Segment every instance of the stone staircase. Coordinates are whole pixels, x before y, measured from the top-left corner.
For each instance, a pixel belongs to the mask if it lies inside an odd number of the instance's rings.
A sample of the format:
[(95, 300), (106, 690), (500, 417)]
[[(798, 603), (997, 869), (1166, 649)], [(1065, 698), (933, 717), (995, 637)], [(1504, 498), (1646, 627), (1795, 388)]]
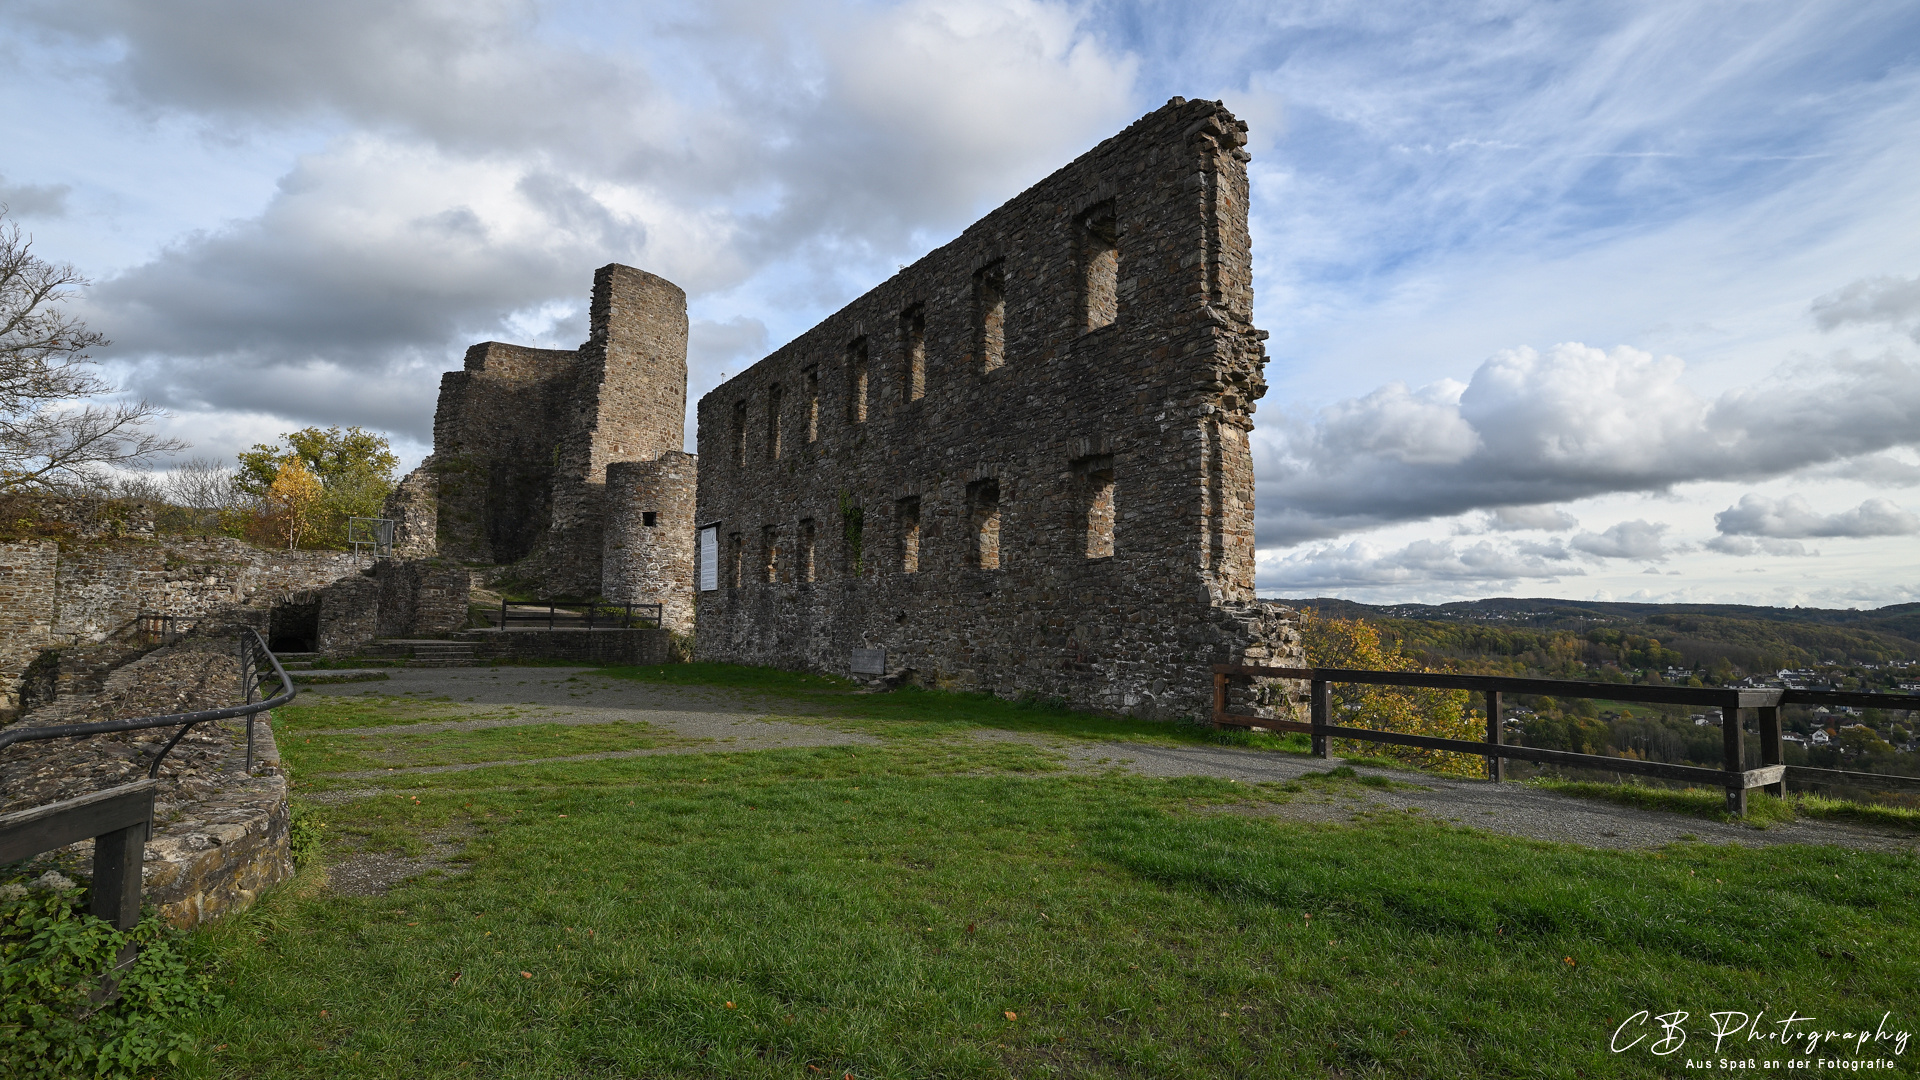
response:
[(407, 667), (414, 668), (471, 666), (475, 659), (474, 647), (472, 643), (440, 641), (414, 641), (411, 658), (407, 662)]

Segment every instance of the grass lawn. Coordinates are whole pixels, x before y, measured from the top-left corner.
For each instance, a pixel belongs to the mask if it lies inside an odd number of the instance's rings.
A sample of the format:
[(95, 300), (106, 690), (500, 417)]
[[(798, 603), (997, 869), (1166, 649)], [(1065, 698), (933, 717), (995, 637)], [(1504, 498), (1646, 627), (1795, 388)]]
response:
[[(1729, 1039), (1714, 1053), (1712, 1011), (1766, 1012), (1762, 1034), (1792, 1010), (1837, 1031), (1920, 1028), (1920, 907), (1914, 858), (1829, 848), (1678, 846), (1655, 852), (1606, 851), (1512, 839), (1381, 811), (1356, 824), (1306, 824), (1273, 816), (1290, 801), (1367, 800), (1372, 788), (1342, 770), (1285, 786), (1069, 772), (1048, 738), (1196, 739), (1199, 733), (939, 694), (847, 695), (841, 687), (767, 687), (818, 723), (823, 698), (881, 744), (522, 765), (379, 781), (372, 796), (302, 811), (325, 819), (335, 849), (422, 851), (430, 837), (466, 837), (458, 872), (416, 879), (379, 898), (337, 897), (309, 870), (248, 912), (194, 932), (196, 955), (216, 968), (225, 1003), (197, 1019), (202, 1050), (179, 1070), (189, 1077), (383, 1077), (1628, 1076), (1694, 1073), (1686, 1058), (1851, 1058), (1855, 1051)], [(1673, 1056), (1608, 1049), (1617, 1027), (1641, 1010), (1689, 1012), (1687, 1045)], [(327, 725), (319, 713), (314, 727), (275, 723), (294, 770), (330, 767)], [(1014, 726), (1042, 738), (1015, 742), (962, 738), (968, 728)], [(1920, 1045), (1896, 1059), (1911, 1076)], [(1887, 1043), (1857, 1056), (1894, 1057)]]

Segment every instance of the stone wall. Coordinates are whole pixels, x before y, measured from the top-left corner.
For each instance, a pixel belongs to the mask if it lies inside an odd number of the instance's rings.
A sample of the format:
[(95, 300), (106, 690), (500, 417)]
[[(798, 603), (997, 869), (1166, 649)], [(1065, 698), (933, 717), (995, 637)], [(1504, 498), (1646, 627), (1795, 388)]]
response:
[(582, 628), (532, 629), (515, 628), (510, 630), (488, 629), (467, 630), (455, 635), (454, 640), (473, 644), (476, 658), (484, 660), (523, 660), (527, 659), (572, 660), (593, 664), (657, 665), (670, 662), (671, 637), (667, 630)]
[[(643, 271), (611, 263), (595, 272), (588, 341), (575, 351), (542, 350), (491, 342), (471, 347), (463, 370), (444, 375), (435, 418), (434, 453), (390, 498), (385, 515), (398, 520), (396, 552), (412, 557), (436, 554), (466, 563), (511, 567), (507, 574), (552, 595), (592, 595), (601, 588), (607, 514), (606, 469), (611, 462), (658, 460), (662, 454), (682, 452), (685, 420), (687, 323), (684, 294), (676, 285)], [(428, 510), (434, 518), (433, 546), (426, 545)]]
[(367, 569), (374, 560), (345, 553), (263, 550), (230, 538), (97, 541), (61, 546), (52, 540), (0, 545), (0, 591), (16, 592), (20, 603), (0, 603), (0, 721), (18, 714), (19, 687), (26, 670), (48, 649), (82, 649), (125, 638), (142, 611), (177, 616), (187, 620), (215, 618), (240, 622), (267, 632), (273, 604)]
[(1063, 697), (1079, 705), (1157, 716), (1207, 715), (1213, 662), (1286, 658), (1296, 646), (1283, 618), (1253, 602), (1253, 481), (1248, 439), (1254, 400), (1263, 395), (1264, 332), (1253, 328), (1244, 126), (1216, 102), (1172, 100), (703, 398), (698, 407), (698, 522), (716, 530), (720, 589), (697, 593), (697, 659), (847, 672), (855, 649), (885, 649), (887, 674), (938, 686)]
[[(268, 714), (262, 714), (253, 730), (254, 774), (246, 774), (247, 726), (244, 719), (196, 725), (162, 763), (153, 831), (146, 844), (142, 870), (144, 896), (171, 922), (184, 927), (251, 905), (261, 889), (291, 874), (287, 793)], [(157, 650), (113, 672), (99, 691), (59, 701), (35, 711), (20, 722), (29, 726), (88, 722), (226, 706), (241, 700), (233, 638), (192, 636), (176, 645)], [(164, 728), (100, 735), (83, 741), (51, 740), (15, 744), (0, 759), (0, 811), (13, 812), (141, 779), (152, 756), (174, 732)], [(90, 865), (91, 841), (52, 855), (82, 869)]]
[(616, 603), (661, 604), (663, 628), (686, 634), (693, 632), (693, 596), (695, 549), (696, 458), (677, 450), (663, 453), (657, 461), (614, 462), (607, 465), (607, 515), (600, 595)]

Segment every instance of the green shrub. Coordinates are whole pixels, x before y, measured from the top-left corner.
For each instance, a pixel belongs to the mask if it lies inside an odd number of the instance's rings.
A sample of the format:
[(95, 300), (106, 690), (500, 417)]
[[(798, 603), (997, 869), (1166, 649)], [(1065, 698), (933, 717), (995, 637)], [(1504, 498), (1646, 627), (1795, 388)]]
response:
[[(21, 891), (17, 885), (0, 891), (0, 1074), (16, 1080), (77, 1077), (134, 1078), (163, 1062), (177, 1062), (193, 1040), (182, 1029), (185, 1016), (210, 1002), (207, 975), (196, 973), (175, 946), (171, 929), (150, 912), (130, 931), (122, 932), (86, 912), (80, 889)], [(119, 996), (102, 1004), (91, 996), (124, 947), (138, 945), (138, 960), (119, 976)]]
[(314, 808), (299, 802), (292, 802), (290, 806), (291, 818), (289, 832), (289, 852), (296, 865), (303, 867), (320, 858), (323, 848), (323, 834), (328, 825), (318, 817)]

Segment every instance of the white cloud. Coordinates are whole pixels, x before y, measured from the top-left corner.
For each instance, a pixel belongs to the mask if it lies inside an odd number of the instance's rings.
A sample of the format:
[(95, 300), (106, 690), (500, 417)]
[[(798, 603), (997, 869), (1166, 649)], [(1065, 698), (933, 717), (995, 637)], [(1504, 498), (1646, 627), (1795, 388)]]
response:
[(1523, 581), (1557, 582), (1564, 577), (1583, 576), (1580, 568), (1554, 565), (1552, 560), (1519, 554), (1508, 548), (1485, 541), (1467, 545), (1441, 540), (1418, 540), (1396, 550), (1385, 550), (1364, 539), (1340, 545), (1321, 545), (1259, 560), (1257, 573), (1258, 589), (1263, 593), (1287, 593), (1334, 588), (1419, 585), (1431, 582), (1451, 582), (1496, 590)]
[(9, 182), (5, 176), (0, 176), (0, 207), (5, 207), (10, 217), (18, 218), (60, 218), (68, 212), (67, 200), (73, 188), (67, 184), (51, 184), (41, 185)]
[(1767, 537), (1757, 537), (1722, 535), (1709, 540), (1703, 546), (1708, 550), (1724, 554), (1743, 557), (1762, 555), (1780, 557), (1797, 557), (1818, 556), (1820, 552), (1807, 548), (1797, 540), (1786, 540)]
[(1667, 524), (1649, 522), (1644, 519), (1618, 523), (1599, 533), (1583, 532), (1572, 538), (1569, 546), (1578, 551), (1601, 558), (1665, 561), (1675, 551), (1665, 543), (1665, 533), (1670, 529)]
[(1874, 325), (1885, 324), (1908, 333), (1916, 342), (1920, 342), (1920, 276), (1910, 279), (1893, 276), (1882, 276), (1853, 282), (1839, 290), (1816, 299), (1810, 307), (1816, 323), (1823, 330), (1832, 330), (1848, 324)]
[(1795, 367), (1706, 401), (1683, 382), (1683, 362), (1624, 347), (1607, 351), (1569, 342), (1541, 353), (1527, 347), (1503, 351), (1482, 364), (1462, 390), (1447, 382), (1416, 392), (1394, 385), (1265, 427), (1255, 437), (1261, 544), (1289, 544), (1395, 522), (1423, 520), (1487, 508), (1541, 505), (1614, 492), (1662, 492), (1691, 481), (1765, 478), (1912, 445), (1920, 438), (1920, 362), (1891, 353), (1863, 360), (1844, 353)]
[(1487, 512), (1484, 517), (1485, 527), (1493, 531), (1504, 532), (1534, 530), (1553, 532), (1569, 531), (1577, 527), (1579, 523), (1576, 517), (1564, 510), (1548, 506), (1524, 506), (1520, 507), (1499, 507)]
[(1743, 495), (1737, 505), (1715, 515), (1716, 528), (1723, 536), (1785, 538), (1904, 536), (1920, 532), (1920, 518), (1883, 498), (1868, 499), (1855, 508), (1835, 514), (1819, 514), (1803, 496), (1791, 495), (1778, 501), (1754, 494)]

